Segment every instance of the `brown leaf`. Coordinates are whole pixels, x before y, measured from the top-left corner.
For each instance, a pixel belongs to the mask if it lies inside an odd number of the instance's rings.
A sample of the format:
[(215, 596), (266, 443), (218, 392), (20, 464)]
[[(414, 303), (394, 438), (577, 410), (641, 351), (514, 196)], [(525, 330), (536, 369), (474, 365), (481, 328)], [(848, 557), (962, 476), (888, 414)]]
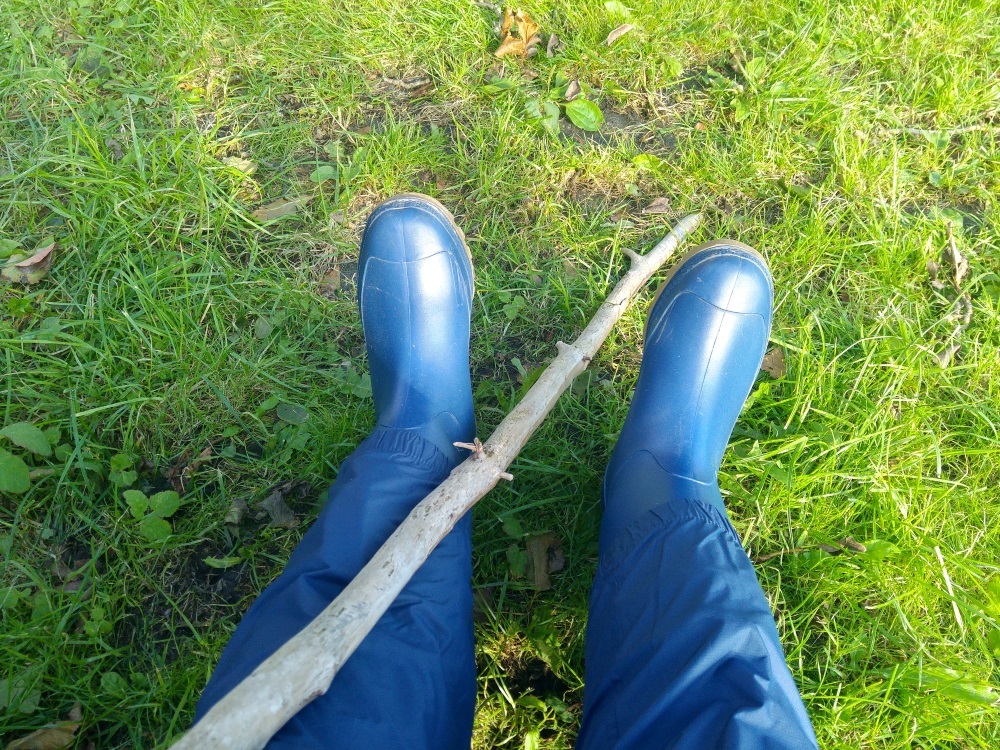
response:
[(704, 132), (708, 129), (706, 123), (702, 122), (699, 122), (695, 124), (694, 129), (699, 132)]
[(642, 210), (642, 215), (655, 214), (663, 214), (670, 213), (671, 209), (669, 201), (664, 197), (659, 197), (654, 200)]
[(285, 502), (286, 497), (302, 498), (313, 491), (312, 484), (303, 480), (289, 480), (269, 487), (267, 498), (257, 504), (258, 511), (254, 516), (258, 520), (268, 515), (271, 519), (270, 526), (289, 528), (297, 527), (300, 522)]
[(951, 225), (949, 223), (947, 227), (948, 242), (942, 254), (942, 261), (952, 269), (953, 277), (953, 284), (956, 290), (961, 290), (961, 286), (969, 270), (969, 261), (961, 252), (958, 248)]
[(550, 35), (546, 48), (546, 56), (551, 59), (556, 53), (565, 46), (560, 41), (558, 36), (554, 33)]
[(563, 260), (562, 266), (564, 275), (569, 278), (576, 278), (580, 276), (580, 271), (576, 263), (571, 258), (567, 258)]
[(79, 707), (75, 706), (69, 713), (69, 721), (60, 722), (38, 730), (29, 735), (11, 742), (7, 746), (7, 750), (62, 750), (73, 745), (75, 733), (81, 724), (81, 712)]
[(270, 525), (275, 527), (290, 528), (296, 528), (299, 524), (299, 520), (295, 518), (294, 513), (285, 502), (282, 494), (278, 492), (274, 492), (258, 504), (258, 507), (264, 511), (271, 519)]
[(496, 57), (501, 58), (509, 55), (523, 57), (526, 52), (526, 46), (524, 40), (512, 36), (508, 36), (502, 41), (500, 46), (494, 53)]
[(966, 328), (970, 325), (973, 310), (968, 293), (964, 293), (958, 298), (955, 315), (961, 322), (962, 328)]
[(81, 596), (84, 600), (89, 599), (91, 583), (86, 574), (86, 567), (92, 560), (85, 558), (72, 561), (72, 568), (68, 566), (58, 559), (53, 562), (52, 573), (63, 583), (55, 589), (67, 594), (81, 592)]
[(210, 442), (189, 465), (190, 472), (194, 472), (199, 468), (201, 464), (208, 460), (213, 454), (213, 447)]
[(67, 582), (57, 589), (58, 590), (64, 593), (75, 593), (81, 590), (87, 582), (82, 578), (78, 578)]
[(323, 276), (319, 282), (318, 293), (325, 298), (330, 299), (353, 296), (355, 292), (357, 275), (357, 262), (343, 262), (334, 264)]
[(236, 497), (232, 500), (223, 522), (230, 525), (238, 525), (246, 516), (249, 510), (246, 501), (240, 497)]
[(308, 194), (291, 198), (283, 198), (266, 205), (252, 212), (252, 214), (259, 222), (268, 222), (289, 215), (296, 213), (300, 207), (307, 205), (315, 196)]
[(244, 174), (249, 176), (255, 173), (257, 169), (257, 164), (251, 160), (238, 157), (226, 157), (221, 160), (223, 164)]
[(381, 91), (392, 95), (398, 98), (415, 98), (426, 94), (433, 86), (433, 79), (428, 75), (421, 73), (416, 75), (400, 78), (384, 76), (377, 88)]
[(534, 57), (538, 52), (538, 48), (542, 41), (542, 37), (536, 33), (527, 40), (526, 47), (526, 57), (529, 58)]
[(779, 379), (785, 377), (787, 371), (784, 352), (780, 347), (776, 346), (768, 350), (765, 355), (762, 362), (761, 369), (775, 379)]
[(531, 50), (533, 55), (542, 38), (538, 35), (540, 28), (528, 14), (520, 10), (511, 11), (508, 7), (505, 11), (500, 33), (501, 39), (500, 47), (494, 53), (497, 58), (511, 56), (526, 57)]
[(332, 231), (339, 226), (343, 226), (346, 222), (346, 216), (343, 210), (332, 211), (329, 217), (329, 223), (328, 228)]
[(12, 282), (26, 284), (35, 284), (47, 275), (51, 268), (53, 251), (57, 245), (53, 238), (47, 238), (31, 257), (21, 254), (14, 254), (2, 270), (2, 277)]
[(578, 80), (572, 80), (567, 88), (565, 96), (566, 101), (571, 101), (582, 95), (582, 88)]
[(556, 534), (549, 532), (532, 535), (525, 542), (529, 560), (528, 571), (532, 578), (535, 591), (544, 591), (552, 588), (550, 574), (561, 570), (566, 566), (559, 538)]
[(946, 368), (951, 364), (954, 357), (961, 349), (961, 343), (952, 343), (939, 353), (936, 356), (936, 361), (941, 368)]
[(64, 581), (74, 572), (69, 567), (57, 558), (53, 563), (52, 568), (52, 572), (60, 581)]
[(835, 541), (833, 545), (827, 544), (819, 544), (817, 548), (834, 556), (839, 555), (847, 551), (858, 553), (866, 552), (867, 548), (862, 544), (853, 539), (850, 535)]
[(320, 283), (320, 293), (326, 297), (335, 297), (340, 290), (341, 284), (341, 275), (339, 267), (335, 265), (325, 274)]
[(170, 483), (173, 489), (180, 494), (185, 494), (189, 480), (194, 471), (212, 455), (212, 444), (210, 443), (195, 459), (189, 461), (190, 448), (185, 449), (172, 466), (164, 472), (164, 476)]
[(838, 544), (854, 552), (863, 553), (867, 551), (866, 546), (856, 541), (850, 535), (838, 540)]
[(120, 142), (113, 138), (110, 138), (105, 141), (105, 145), (109, 150), (114, 161), (120, 161), (124, 155)]
[(631, 24), (623, 24), (609, 33), (606, 40), (606, 45), (610, 47), (617, 39), (633, 30), (634, 26)]

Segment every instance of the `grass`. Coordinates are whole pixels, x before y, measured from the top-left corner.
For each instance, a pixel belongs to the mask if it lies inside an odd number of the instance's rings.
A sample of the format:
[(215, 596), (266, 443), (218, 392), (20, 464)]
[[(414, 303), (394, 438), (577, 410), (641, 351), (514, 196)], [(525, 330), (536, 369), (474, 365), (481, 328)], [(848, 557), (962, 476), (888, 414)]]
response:
[[(27, 493), (0, 495), (0, 733), (8, 742), (82, 707), (78, 746), (158, 748), (185, 729), (215, 660), (249, 602), (277, 573), (316, 510), (313, 500), (373, 423), (359, 321), (347, 282), (364, 218), (376, 202), (404, 189), (429, 192), (454, 210), (469, 237), (478, 275), (472, 361), (481, 437), (490, 433), (519, 393), (518, 368), (537, 369), (552, 356), (554, 340), (573, 338), (625, 267), (623, 248), (647, 248), (687, 211), (706, 213), (698, 239), (732, 236), (760, 248), (770, 260), (777, 288), (773, 341), (785, 354), (787, 373), (762, 379), (737, 427), (720, 477), (732, 515), (774, 608), (789, 662), (824, 748), (992, 748), (999, 744), (1000, 478), (1000, 328), (998, 324), (1000, 195), (1000, 19), (990, 1), (916, 0), (527, 3), (522, 7), (566, 44), (553, 58), (498, 62), (492, 12), (463, 0), (334, 4), (300, 0), (268, 4), (7, 0), (0, 14), (0, 238), (27, 250), (50, 234), (59, 244), (51, 273), (39, 284), (0, 286), (4, 425), (31, 421), (61, 446), (49, 459), (12, 449), (37, 471)], [(600, 481), (639, 368), (644, 304), (634, 306), (574, 392), (565, 396), (513, 466), (516, 481), (495, 490), (475, 510), (475, 584), (484, 602), (477, 627), (480, 680), (474, 747), (571, 747), (580, 720), (587, 597), (596, 561)], [(124, 483), (154, 493), (211, 443), (213, 453), (190, 473), (166, 544), (148, 543), (121, 496)], [(581, 82), (607, 119), (596, 135), (563, 125), (551, 136), (525, 113), (528, 98), (554, 96), (561, 76)], [(965, 283), (973, 314), (951, 366), (935, 361), (954, 328), (955, 293), (931, 288), (925, 263), (940, 256), (949, 228), (972, 266)], [(292, 479), (310, 482), (316, 491), (289, 502), (303, 525), (292, 529), (224, 521), (234, 499), (257, 503), (272, 485)], [(567, 564), (549, 592), (535, 592), (516, 564), (525, 535), (544, 530), (560, 536)], [(295, 214), (263, 227), (250, 212), (280, 197), (316, 196)], [(865, 553), (831, 555), (818, 548), (849, 536), (868, 547)], [(307, 409), (302, 425), (275, 419), (278, 401)], [(393, 81), (417, 76), (432, 82), (415, 96)], [(608, 49), (604, 36), (626, 21), (636, 27)], [(316, 186), (309, 176), (326, 163), (339, 177)], [(659, 196), (670, 202), (666, 216), (640, 212)], [(223, 160), (234, 157), (257, 165), (250, 175)]]

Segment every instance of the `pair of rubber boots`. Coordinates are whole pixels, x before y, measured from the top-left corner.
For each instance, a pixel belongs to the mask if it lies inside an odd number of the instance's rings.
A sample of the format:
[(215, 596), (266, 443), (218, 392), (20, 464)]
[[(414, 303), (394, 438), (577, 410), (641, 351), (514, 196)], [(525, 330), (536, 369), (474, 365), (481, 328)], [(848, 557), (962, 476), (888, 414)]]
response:
[[(724, 509), (716, 478), (727, 442), (761, 365), (770, 332), (773, 287), (765, 260), (750, 247), (729, 240), (698, 246), (676, 264), (658, 291), (647, 316), (644, 353), (633, 401), (605, 474), (602, 547), (646, 511), (668, 500), (696, 500)], [(370, 214), (362, 240), (358, 278), (358, 293), (377, 419), (381, 426), (416, 431), (456, 464), (467, 454), (453, 443), (470, 441), (476, 436), (469, 363), (470, 322), (474, 287), (473, 267), (463, 234), (446, 208), (434, 199), (418, 194), (403, 194), (383, 202)]]

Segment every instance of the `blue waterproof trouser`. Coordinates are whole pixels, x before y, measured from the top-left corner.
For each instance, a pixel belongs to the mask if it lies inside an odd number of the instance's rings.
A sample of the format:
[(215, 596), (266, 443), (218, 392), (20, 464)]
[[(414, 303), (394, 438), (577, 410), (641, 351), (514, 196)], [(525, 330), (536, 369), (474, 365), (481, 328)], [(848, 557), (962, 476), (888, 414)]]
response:
[[(774, 622), (751, 565), (724, 513), (700, 503), (674, 499), (644, 513), (601, 549), (587, 632), (585, 708), (578, 747), (587, 749), (732, 748), (813, 748), (817, 742), (783, 656)], [(380, 750), (469, 749), (476, 692), (472, 613), (470, 517), (465, 517), (438, 547), (334, 679), (329, 691), (305, 707), (273, 738), (268, 748), (294, 749), (371, 747)], [(337, 596), (418, 501), (445, 478), (453, 466), (436, 448), (411, 432), (379, 428), (345, 461), (322, 512), (294, 552), (282, 574), (259, 596), (237, 628), (197, 706), (197, 719)]]

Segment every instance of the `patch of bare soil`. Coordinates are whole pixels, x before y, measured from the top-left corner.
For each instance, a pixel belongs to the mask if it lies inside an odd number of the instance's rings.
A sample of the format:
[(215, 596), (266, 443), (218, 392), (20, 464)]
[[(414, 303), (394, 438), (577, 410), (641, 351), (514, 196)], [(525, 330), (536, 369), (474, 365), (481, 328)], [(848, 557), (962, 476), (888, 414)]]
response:
[(174, 661), (185, 647), (185, 642), (193, 633), (191, 628), (207, 628), (216, 620), (240, 615), (255, 591), (248, 565), (244, 561), (225, 569), (212, 567), (205, 562), (205, 558), (223, 558), (230, 552), (213, 541), (206, 541), (191, 549), (180, 550), (165, 560), (160, 571), (157, 589), (150, 587), (143, 593), (140, 607), (131, 612), (117, 625), (113, 638), (118, 646), (131, 648), (148, 658), (167, 663)]

